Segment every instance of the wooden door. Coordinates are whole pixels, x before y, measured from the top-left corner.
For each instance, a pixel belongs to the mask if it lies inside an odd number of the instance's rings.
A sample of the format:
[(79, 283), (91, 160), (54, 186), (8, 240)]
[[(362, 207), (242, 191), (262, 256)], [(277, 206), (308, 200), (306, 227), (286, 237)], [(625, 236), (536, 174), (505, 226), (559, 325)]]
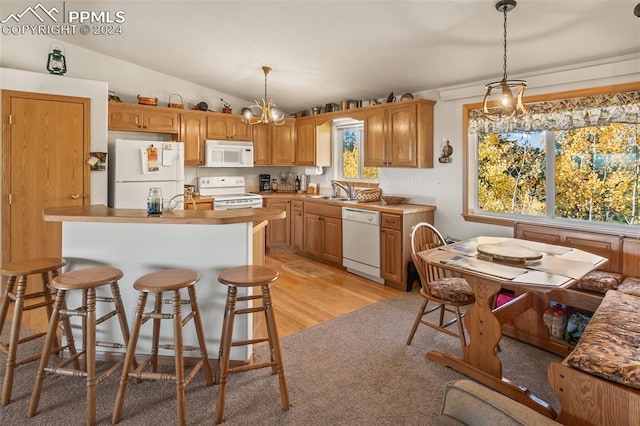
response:
[(231, 131), (230, 139), (240, 141), (251, 141), (252, 135), (252, 131), (250, 126), (244, 122), (242, 116), (235, 115), (233, 116), (228, 116), (228, 127)]
[(333, 263), (340, 265), (342, 264), (342, 219), (327, 217), (323, 217), (323, 258)]
[(295, 149), (295, 120), (286, 120), (285, 124), (281, 126), (271, 126), (272, 165), (294, 165), (296, 152)]
[[(57, 222), (43, 222), (42, 217), (43, 208), (57, 206), (79, 206), (90, 203), (89, 167), (87, 162), (90, 146), (90, 99), (3, 90), (2, 95), (3, 133), (2, 162), (3, 169), (2, 238), (2, 263), (31, 258), (61, 255), (61, 224)], [(33, 291), (41, 284), (29, 282), (29, 291)], [(25, 327), (33, 325), (26, 317)]]
[(315, 119), (306, 119), (297, 121), (296, 136), (296, 165), (315, 165), (316, 161), (316, 123)]
[(322, 245), (323, 231), (323, 222), (321, 217), (315, 214), (308, 213), (304, 213), (304, 235), (303, 240), (304, 248), (304, 252), (317, 257), (321, 256), (323, 249)]
[(228, 128), (229, 124), (227, 120), (227, 117), (222, 114), (208, 114), (207, 117), (207, 139), (222, 140), (229, 139), (231, 134), (231, 129)]
[(400, 283), (402, 280), (402, 270), (404, 266), (402, 256), (402, 234), (400, 230), (382, 228), (381, 233), (381, 274), (384, 279), (396, 283)]
[(144, 110), (143, 115), (143, 127), (144, 131), (162, 133), (166, 133), (177, 134), (180, 130), (179, 113), (171, 110), (171, 108), (160, 110)]
[(390, 158), (388, 158), (388, 165), (396, 167), (417, 167), (417, 105), (412, 104), (393, 107), (389, 108), (387, 113), (388, 118), (387, 125), (388, 130), (387, 141), (388, 146), (387, 151)]
[(262, 123), (260, 124), (252, 125), (252, 136), (254, 148), (254, 165), (271, 165), (271, 155), (270, 130), (270, 126)]
[(183, 113), (181, 118), (180, 139), (184, 144), (184, 161), (185, 165), (203, 165), (205, 160), (204, 151), (204, 142), (206, 138), (206, 117), (200, 113)]
[(143, 122), (143, 110), (139, 107), (110, 101), (108, 109), (108, 126), (109, 130), (138, 131), (142, 130)]
[(379, 167), (388, 165), (387, 163), (385, 130), (386, 131), (385, 121), (386, 117), (384, 109), (377, 109), (368, 113), (364, 119), (364, 166), (369, 167)]
[(269, 208), (282, 210), (286, 212), (286, 217), (282, 219), (270, 220), (266, 229), (267, 235), (266, 244), (268, 248), (279, 247), (289, 247), (291, 241), (290, 226), (290, 215), (291, 211), (290, 206), (291, 201), (288, 199), (265, 199), (265, 207)]

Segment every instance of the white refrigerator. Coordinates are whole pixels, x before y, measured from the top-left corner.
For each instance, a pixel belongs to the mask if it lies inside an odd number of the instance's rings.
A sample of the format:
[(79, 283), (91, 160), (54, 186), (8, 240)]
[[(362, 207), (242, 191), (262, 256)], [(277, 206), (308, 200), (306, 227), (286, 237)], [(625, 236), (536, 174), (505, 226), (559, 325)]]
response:
[(109, 190), (108, 199), (109, 207), (118, 208), (128, 208), (145, 209), (150, 187), (161, 187), (165, 207), (172, 196), (184, 193), (184, 144), (179, 142), (149, 141), (121, 139), (119, 138), (109, 144)]

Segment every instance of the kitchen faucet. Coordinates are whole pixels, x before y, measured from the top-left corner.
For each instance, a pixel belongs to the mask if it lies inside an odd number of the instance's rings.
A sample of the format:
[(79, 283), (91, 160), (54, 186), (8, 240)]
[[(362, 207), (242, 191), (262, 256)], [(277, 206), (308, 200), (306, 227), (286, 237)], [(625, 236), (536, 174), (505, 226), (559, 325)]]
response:
[(353, 198), (352, 189), (353, 191), (352, 185), (348, 182), (346, 182), (346, 187), (338, 182), (334, 180), (331, 181), (332, 189), (332, 196), (338, 196), (338, 188), (341, 188), (349, 199)]
[(187, 195), (183, 193), (174, 196), (169, 200), (168, 207), (168, 211), (172, 211), (176, 209), (178, 205), (178, 203), (177, 199), (181, 197), (183, 198), (185, 203), (188, 199), (192, 202), (193, 210), (197, 210), (197, 205), (192, 195)]

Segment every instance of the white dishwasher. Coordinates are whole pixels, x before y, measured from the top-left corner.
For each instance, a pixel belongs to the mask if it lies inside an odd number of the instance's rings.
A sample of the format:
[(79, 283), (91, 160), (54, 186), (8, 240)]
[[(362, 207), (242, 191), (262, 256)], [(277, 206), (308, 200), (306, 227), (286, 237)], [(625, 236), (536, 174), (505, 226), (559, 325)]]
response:
[(384, 285), (384, 280), (381, 275), (380, 232), (380, 212), (350, 207), (342, 207), (342, 226), (343, 264), (349, 272), (356, 274)]

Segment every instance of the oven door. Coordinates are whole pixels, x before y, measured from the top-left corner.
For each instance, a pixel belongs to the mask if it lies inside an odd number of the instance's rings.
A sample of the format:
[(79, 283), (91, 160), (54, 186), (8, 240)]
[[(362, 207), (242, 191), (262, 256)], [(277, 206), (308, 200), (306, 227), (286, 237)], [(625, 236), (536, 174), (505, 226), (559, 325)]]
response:
[(229, 210), (236, 209), (253, 208), (257, 208), (262, 207), (262, 199), (247, 199), (225, 200), (220, 200), (216, 201), (214, 196), (214, 201), (213, 206), (214, 210)]

